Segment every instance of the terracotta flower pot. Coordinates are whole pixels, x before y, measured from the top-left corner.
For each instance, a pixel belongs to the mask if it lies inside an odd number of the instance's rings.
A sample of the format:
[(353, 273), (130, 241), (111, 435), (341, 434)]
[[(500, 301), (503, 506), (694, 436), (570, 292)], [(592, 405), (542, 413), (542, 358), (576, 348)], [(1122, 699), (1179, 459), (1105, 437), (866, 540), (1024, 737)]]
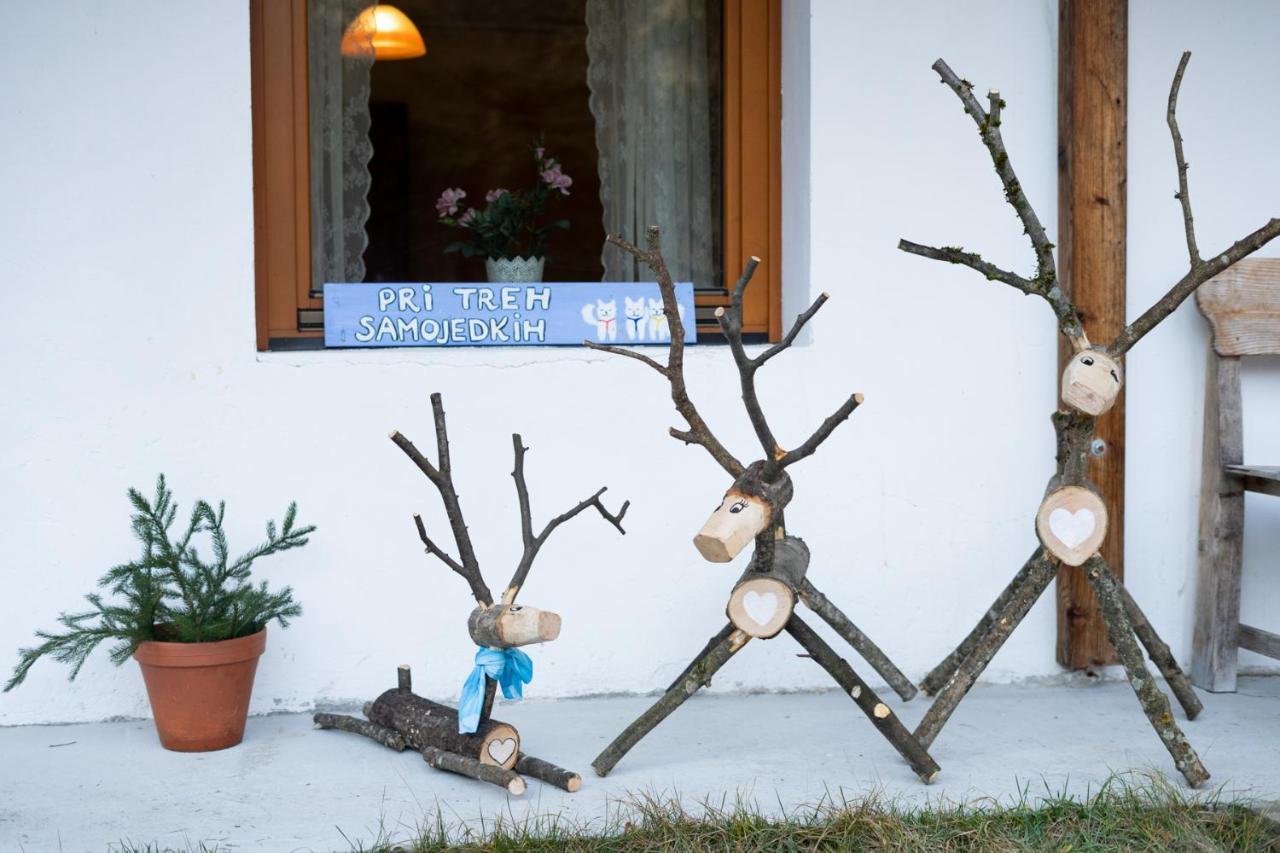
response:
[(134, 654), (144, 677), (160, 742), (167, 750), (198, 752), (224, 749), (240, 743), (243, 736), (258, 659), (265, 649), (266, 628), (253, 635), (224, 641), (206, 643), (146, 642), (140, 644)]

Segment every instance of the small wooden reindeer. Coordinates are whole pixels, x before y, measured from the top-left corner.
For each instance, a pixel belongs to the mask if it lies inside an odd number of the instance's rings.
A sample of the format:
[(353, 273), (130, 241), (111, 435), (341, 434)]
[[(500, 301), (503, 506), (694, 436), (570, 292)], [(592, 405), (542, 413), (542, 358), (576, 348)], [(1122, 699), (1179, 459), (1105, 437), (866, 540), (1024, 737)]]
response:
[(512, 794), (522, 794), (526, 788), (522, 773), (575, 793), (582, 783), (578, 774), (521, 752), (520, 735), (513, 726), (490, 718), (499, 684), (507, 698), (521, 698), (523, 685), (532, 678), (532, 662), (518, 647), (557, 639), (561, 618), (553, 612), (520, 605), (515, 602), (541, 547), (559, 526), (591, 507), (619, 531), (630, 502), (624, 502), (616, 515), (608, 511), (601, 500), (605, 487), (552, 519), (535, 535), (524, 469), (525, 447), (519, 434), (513, 434), (514, 478), (520, 511), (523, 552), (511, 580), (499, 601), (495, 599), (483, 578), (453, 482), (445, 415), (440, 394), (431, 395), (438, 459), (434, 465), (402, 434), (394, 430), (389, 437), (435, 486), (441, 497), (459, 555), (454, 558), (430, 538), (420, 514), (412, 516), (424, 549), (466, 580), (477, 604), (468, 618), (468, 632), (478, 647), (475, 668), (465, 684), (457, 710), (413, 694), (409, 666), (399, 666), (398, 685), (364, 707), (367, 719), (324, 713), (315, 715), (316, 726), (362, 734), (398, 751), (409, 747), (421, 753), (429, 765), (504, 787)]
[(1109, 636), (1145, 713), (1182, 774), (1193, 788), (1209, 778), (1208, 772), (1172, 716), (1169, 703), (1145, 667), (1138, 641), (1143, 644), (1191, 720), (1202, 710), (1199, 701), (1172, 654), (1099, 552), (1106, 535), (1108, 520), (1097, 486), (1088, 480), (1089, 457), (1105, 452), (1105, 445), (1094, 439), (1095, 418), (1109, 410), (1123, 388), (1123, 356), (1202, 284), (1280, 235), (1280, 219), (1275, 219), (1206, 260), (1197, 249), (1182, 141), (1176, 118), (1178, 94), (1190, 54), (1184, 52), (1174, 77), (1168, 99), (1167, 118), (1173, 141), (1190, 268), (1169, 291), (1105, 347), (1089, 342), (1078, 310), (1057, 279), (1052, 244), (1014, 172), (1000, 132), (1003, 99), (992, 90), (985, 109), (973, 93), (971, 83), (958, 77), (944, 61), (938, 60), (932, 68), (963, 103), (993, 161), (1008, 200), (1020, 218), (1037, 257), (1037, 272), (1031, 278), (994, 266), (975, 253), (956, 247), (933, 247), (902, 240), (898, 247), (905, 252), (972, 268), (985, 276), (1045, 300), (1054, 312), (1060, 333), (1070, 341), (1074, 352), (1061, 377), (1061, 399), (1066, 408), (1051, 416), (1057, 433), (1057, 469), (1049, 482), (1034, 525), (1041, 544), (964, 641), (923, 680), (921, 688), (937, 697), (914, 733), (923, 744), (930, 745), (986, 666), (1056, 576), (1059, 564), (1082, 567), (1100, 605)]
[(657, 280), (671, 333), (666, 365), (631, 349), (586, 341), (587, 347), (640, 360), (668, 380), (675, 408), (688, 424), (688, 429), (670, 429), (670, 434), (681, 441), (703, 447), (734, 481), (693, 543), (708, 561), (729, 562), (751, 542), (756, 546), (749, 567), (732, 589), (726, 611), (729, 620), (651, 708), (624, 730), (591, 764), (602, 777), (639, 741), (702, 686), (752, 638), (767, 640), (786, 630), (843, 689), (926, 783), (940, 770), (925, 749), (850, 666), (795, 611), (801, 601), (821, 617), (871, 664), (904, 700), (916, 693), (909, 681), (859, 629), (807, 579), (810, 551), (802, 540), (786, 532), (783, 513), (795, 490), (786, 469), (813, 454), (821, 444), (863, 401), (862, 394), (851, 395), (808, 439), (788, 451), (779, 444), (767, 420), (756, 392), (755, 375), (759, 368), (792, 345), (800, 331), (829, 298), (825, 292), (801, 315), (781, 341), (753, 357), (745, 352), (742, 321), (743, 294), (760, 260), (752, 257), (732, 292), (730, 307), (717, 309), (716, 316), (737, 367), (743, 402), (765, 457), (745, 467), (712, 433), (689, 396), (683, 373), (684, 325), (677, 307), (674, 284), (661, 253), (659, 228), (650, 226), (644, 250), (615, 235), (607, 239), (651, 269)]

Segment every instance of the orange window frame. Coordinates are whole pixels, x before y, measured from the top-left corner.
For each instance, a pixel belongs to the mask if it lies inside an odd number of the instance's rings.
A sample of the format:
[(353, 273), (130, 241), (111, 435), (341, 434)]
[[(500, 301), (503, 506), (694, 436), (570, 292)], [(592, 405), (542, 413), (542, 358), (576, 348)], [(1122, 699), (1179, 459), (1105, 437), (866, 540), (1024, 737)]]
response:
[[(250, 0), (255, 266), (256, 344), (260, 351), (295, 340), (323, 337), (315, 323), (324, 307), (321, 299), (311, 296), (306, 0)], [(777, 340), (781, 335), (781, 0), (725, 0), (723, 62), (723, 167), (724, 288), (731, 288), (747, 256), (763, 258), (744, 301), (744, 331)], [(695, 300), (703, 310), (726, 303), (728, 296), (700, 293)], [(699, 324), (699, 331), (714, 332), (717, 326)]]

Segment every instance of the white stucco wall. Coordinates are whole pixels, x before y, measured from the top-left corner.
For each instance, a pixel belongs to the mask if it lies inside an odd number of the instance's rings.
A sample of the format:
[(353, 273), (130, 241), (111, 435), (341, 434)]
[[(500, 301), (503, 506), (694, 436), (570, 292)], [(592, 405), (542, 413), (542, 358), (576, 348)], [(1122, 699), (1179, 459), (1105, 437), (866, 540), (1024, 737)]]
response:
[[(56, 41), (9, 28), (0, 60), (4, 104), (0, 273), (7, 299), (0, 406), (0, 661), (79, 600), (105, 568), (134, 554), (123, 491), (164, 471), (186, 507), (194, 497), (226, 498), (233, 546), (248, 546), (292, 498), (319, 531), (309, 547), (259, 564), (264, 578), (294, 586), (307, 612), (287, 633), (273, 630), (256, 689), (254, 712), (367, 699), (388, 686), (396, 663), (411, 662), (422, 693), (455, 697), (473, 652), (462, 625), (471, 604), (463, 581), (421, 554), (408, 515), (417, 510), (444, 532), (436, 494), (384, 436), (393, 427), (429, 445), (429, 392), (442, 391), (451, 419), (456, 476), (489, 583), (503, 585), (519, 552), (508, 435), (522, 431), (538, 519), (608, 483), (612, 500), (632, 499), (625, 539), (591, 516), (573, 522), (544, 549), (524, 598), (564, 615), (562, 639), (535, 650), (535, 698), (663, 687), (720, 625), (729, 585), (740, 569), (702, 563), (688, 540), (728, 483), (710, 460), (664, 435), (677, 420), (660, 378), (634, 363), (568, 350), (255, 353), (253, 343), (253, 248), (247, 3), (130, 1), (128, 10), (86, 1), (61, 14)], [(963, 271), (897, 253), (897, 238), (979, 247), (996, 262), (1027, 267), (1030, 255), (967, 120), (928, 67), (941, 54), (979, 87), (999, 86), (1008, 102), (1003, 129), (1024, 184), (1047, 221), (1055, 219), (1055, 2), (887, 3), (786, 3), (786, 313), (798, 312), (821, 289), (834, 294), (806, 341), (760, 376), (778, 435), (798, 442), (851, 390), (868, 401), (814, 459), (795, 468), (797, 495), (787, 517), (813, 550), (811, 577), (916, 678), (959, 640), (1035, 545), (1031, 519), (1051, 469), (1056, 340), (1046, 306)], [(1273, 164), (1280, 114), (1256, 94), (1280, 87), (1280, 13), (1268, 2), (1131, 4), (1129, 311), (1134, 316), (1176, 278), (1184, 263), (1163, 99), (1180, 49), (1195, 49), (1181, 108), (1202, 245), (1207, 251), (1255, 227), (1280, 207), (1280, 172)], [(1180, 656), (1190, 651), (1205, 326), (1189, 305), (1141, 344), (1129, 361), (1128, 569), (1129, 585)], [(0, 724), (81, 720), (148, 713), (134, 665), (116, 669), (98, 654), (70, 687), (60, 665), (40, 663), (20, 690), (0, 697)], [(742, 456), (754, 452), (726, 350), (704, 346), (687, 357), (691, 391), (719, 435)], [(825, 676), (782, 639), (749, 647), (716, 679), (716, 690), (821, 688)], [(1250, 500), (1245, 617), (1277, 627), (1280, 580), (1262, 564), (1280, 548), (1280, 507)], [(1251, 458), (1280, 459), (1280, 362), (1246, 370), (1246, 448)], [(1043, 600), (987, 672), (994, 681), (1053, 675), (1054, 614)]]

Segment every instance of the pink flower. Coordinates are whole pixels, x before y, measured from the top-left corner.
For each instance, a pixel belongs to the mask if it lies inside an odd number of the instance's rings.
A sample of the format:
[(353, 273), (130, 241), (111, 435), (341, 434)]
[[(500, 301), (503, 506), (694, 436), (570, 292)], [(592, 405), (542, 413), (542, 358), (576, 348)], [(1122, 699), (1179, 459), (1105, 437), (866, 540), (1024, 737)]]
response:
[(565, 195), (569, 194), (567, 188), (572, 185), (572, 179), (568, 176), (562, 173), (561, 168), (559, 164), (553, 164), (552, 166), (541, 173), (541, 179), (553, 188), (558, 189)]
[(487, 192), (485, 198), (485, 202), (492, 203), (502, 196), (509, 192), (504, 188), (496, 188)]
[(439, 217), (451, 216), (456, 214), (461, 200), (466, 197), (466, 192), (459, 188), (455, 189), (445, 189), (436, 203), (436, 209)]
[(458, 218), (457, 222), (459, 226), (465, 227), (469, 227), (470, 223), (475, 219), (479, 212), (474, 208), (468, 208), (462, 216)]

